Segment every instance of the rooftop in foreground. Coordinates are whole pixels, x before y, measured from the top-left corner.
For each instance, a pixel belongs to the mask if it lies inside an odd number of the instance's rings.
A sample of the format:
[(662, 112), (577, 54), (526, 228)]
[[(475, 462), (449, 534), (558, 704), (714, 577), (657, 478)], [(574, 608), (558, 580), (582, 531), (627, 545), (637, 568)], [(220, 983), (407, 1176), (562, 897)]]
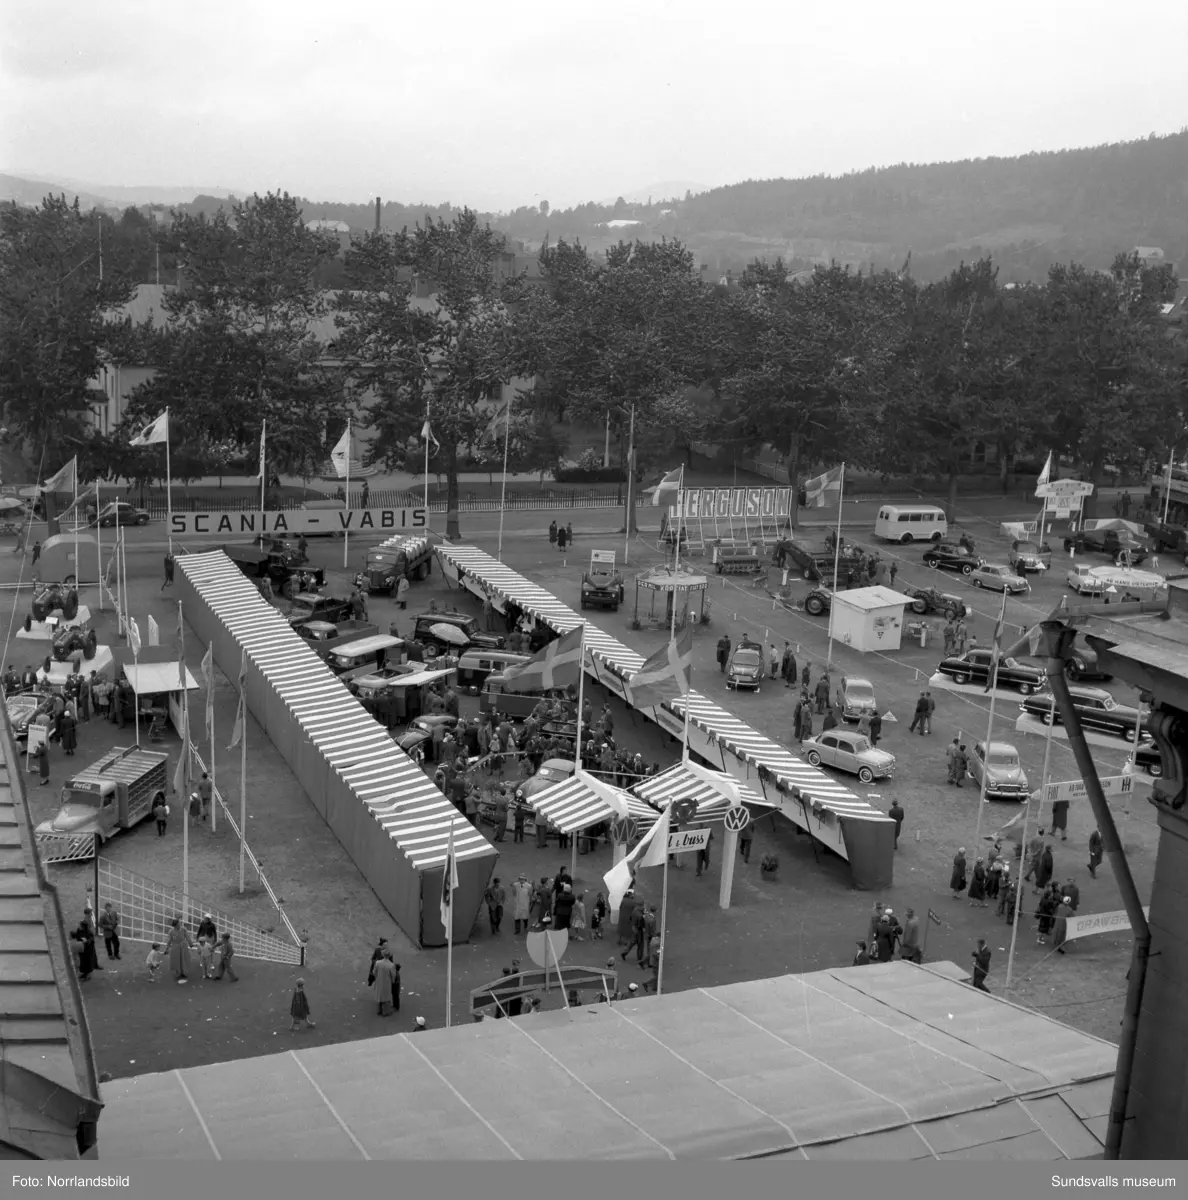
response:
[(1101, 1157), (1117, 1047), (968, 986), (963, 970), (949, 962), (920, 967), (898, 962), (778, 978), (322, 1047), (180, 1071), (122, 1079), (103, 1085), (102, 1158), (467, 1160), (744, 1158), (1058, 1160)]

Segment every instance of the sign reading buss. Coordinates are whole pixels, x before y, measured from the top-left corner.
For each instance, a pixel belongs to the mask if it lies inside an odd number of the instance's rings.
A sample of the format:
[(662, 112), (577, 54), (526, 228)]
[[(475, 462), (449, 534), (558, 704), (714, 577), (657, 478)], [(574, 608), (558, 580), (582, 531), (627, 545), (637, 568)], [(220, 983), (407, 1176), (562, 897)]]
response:
[(171, 516), (170, 533), (175, 537), (198, 536), (254, 536), (260, 534), (322, 536), (340, 536), (344, 533), (390, 533), (402, 530), (419, 530), (427, 527), (425, 508), (399, 509), (324, 509), (320, 508), (266, 512), (256, 511), (234, 512), (174, 512)]

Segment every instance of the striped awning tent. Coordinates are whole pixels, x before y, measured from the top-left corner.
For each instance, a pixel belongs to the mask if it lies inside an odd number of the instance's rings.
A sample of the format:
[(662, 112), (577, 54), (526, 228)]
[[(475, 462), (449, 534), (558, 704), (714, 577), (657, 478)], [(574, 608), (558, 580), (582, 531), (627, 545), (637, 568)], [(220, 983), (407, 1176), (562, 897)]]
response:
[[(535, 811), (561, 832), (567, 834), (577, 832), (613, 818), (615, 814), (610, 805), (583, 781), (575, 777), (570, 777), (532, 796), (531, 801)], [(640, 798), (618, 788), (612, 788), (627, 804), (629, 815), (637, 820), (642, 831), (648, 828), (660, 817), (657, 809)]]
[[(723, 792), (685, 768), (683, 764), (679, 763), (660, 774), (637, 783), (632, 790), (637, 796), (662, 809), (676, 799), (693, 799), (697, 804), (696, 821), (719, 821), (733, 801)], [(731, 783), (737, 787), (745, 805), (752, 810), (752, 815), (765, 815), (779, 807), (731, 777)]]
[[(890, 822), (886, 814), (852, 793), (847, 787), (750, 727), (701, 694), (692, 691), (688, 694), (691, 724), (696, 724), (712, 744), (718, 743), (756, 769), (763, 792), (768, 792), (764, 776), (807, 806), (818, 807), (848, 820)], [(597, 679), (603, 671), (624, 681), (641, 668), (645, 658), (575, 612), (546, 590), (474, 546), (445, 543), (435, 549), (440, 559), (464, 579), (468, 575), (505, 602), (510, 602), (560, 634), (586, 623), (585, 643), (589, 662), (587, 668)], [(683, 721), (684, 697), (665, 702), (663, 707)]]

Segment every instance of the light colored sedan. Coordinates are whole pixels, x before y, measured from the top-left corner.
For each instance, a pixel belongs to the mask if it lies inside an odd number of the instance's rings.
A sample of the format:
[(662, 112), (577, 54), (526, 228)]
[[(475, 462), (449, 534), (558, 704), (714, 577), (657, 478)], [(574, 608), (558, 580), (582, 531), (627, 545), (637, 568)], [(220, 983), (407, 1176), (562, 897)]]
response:
[(1026, 579), (1018, 575), (1008, 565), (983, 563), (975, 569), (970, 576), (970, 582), (976, 587), (999, 591), (1005, 591), (1010, 594), (1025, 593), (1029, 591), (1029, 585)]
[(1093, 568), (1084, 563), (1076, 563), (1067, 570), (1066, 577), (1067, 587), (1073, 590), (1079, 595), (1101, 595), (1104, 589), (1102, 581), (1091, 573)]
[(802, 746), (809, 765), (817, 766), (824, 764), (855, 775), (864, 785), (881, 778), (889, 778), (894, 772), (896, 761), (894, 755), (873, 746), (869, 739), (859, 733), (833, 729), (805, 741)]

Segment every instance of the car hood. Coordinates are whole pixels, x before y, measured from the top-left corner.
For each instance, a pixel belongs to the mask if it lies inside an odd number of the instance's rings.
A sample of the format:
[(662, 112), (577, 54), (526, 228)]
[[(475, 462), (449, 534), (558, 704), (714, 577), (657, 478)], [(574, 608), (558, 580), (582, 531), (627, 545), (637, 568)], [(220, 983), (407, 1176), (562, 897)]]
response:
[(989, 781), (996, 784), (1008, 784), (1026, 787), (1028, 782), (1026, 775), (1021, 767), (1001, 767), (989, 766), (987, 774)]
[(46, 833), (75, 833), (97, 827), (97, 812), (95, 808), (83, 805), (64, 805), (57, 814), (37, 827), (37, 832)]
[(895, 762), (895, 756), (889, 752), (871, 747), (857, 755), (860, 761), (871, 766), (892, 766)]

